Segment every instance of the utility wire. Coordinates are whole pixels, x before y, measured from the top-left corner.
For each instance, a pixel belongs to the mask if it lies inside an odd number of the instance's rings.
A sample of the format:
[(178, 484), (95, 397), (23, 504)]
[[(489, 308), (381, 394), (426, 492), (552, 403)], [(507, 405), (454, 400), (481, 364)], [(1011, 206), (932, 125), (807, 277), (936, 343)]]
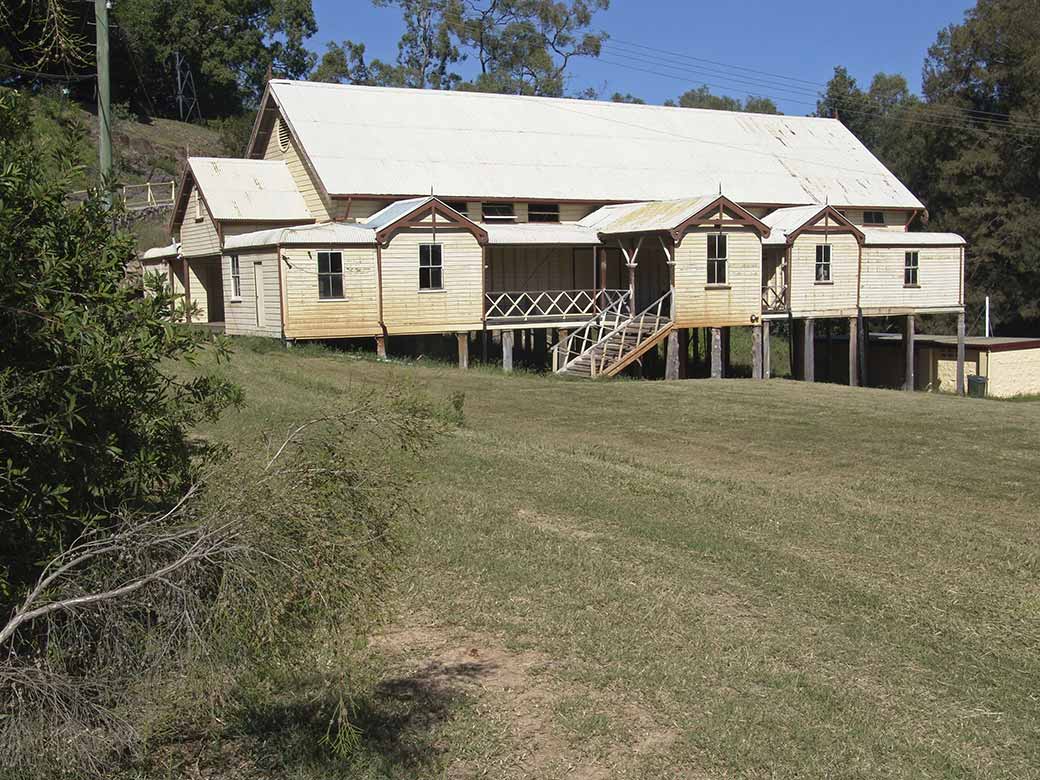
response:
[[(828, 86), (824, 83), (778, 74), (774, 72), (702, 58), (622, 39), (604, 37), (601, 47), (611, 49), (613, 56), (629, 57), (652, 67), (678, 68), (740, 83), (740, 90), (753, 89), (743, 93), (752, 97), (771, 97), (761, 93), (762, 88), (773, 91), (779, 90), (813, 100), (786, 97), (782, 100), (815, 107)], [(976, 132), (987, 129), (1010, 135), (1034, 138), (1033, 132), (1040, 133), (1040, 121), (1013, 118), (1008, 114), (947, 106), (937, 106), (923, 102), (912, 108), (924, 117), (893, 116), (874, 98), (864, 92), (862, 97), (878, 106), (877, 110), (871, 110), (852, 104), (848, 98), (836, 98), (839, 110), (848, 113), (881, 116), (888, 119)], [(485, 27), (479, 19), (465, 19), (457, 13), (444, 15), (445, 21), (476, 32)], [(705, 85), (723, 89), (734, 89), (733, 85), (714, 84)], [(600, 60), (618, 67), (627, 67), (625, 63), (607, 61), (600, 56)], [(654, 74), (674, 78), (673, 74)], [(668, 60), (684, 61), (679, 64)], [(689, 63), (704, 63), (695, 66)]]
[[(646, 61), (671, 65), (683, 65), (689, 69), (729, 78), (738, 78), (756, 86), (764, 86), (819, 96), (827, 89), (827, 84), (726, 64), (638, 44), (608, 38), (603, 44), (604, 48), (612, 49), (615, 54), (632, 56)], [(1040, 121), (1014, 118), (1007, 114), (971, 109), (962, 109), (952, 106), (938, 106), (922, 102), (919, 107), (922, 111), (932, 114), (939, 118), (996, 124), (1001, 127), (1020, 127), (1040, 130)], [(717, 66), (725, 70), (689, 64), (702, 62)], [(880, 104), (867, 93), (863, 93), (864, 99)], [(757, 74), (763, 77), (756, 79), (744, 73)], [(727, 72), (727, 70), (743, 71), (737, 74)]]
[(62, 74), (53, 74), (35, 70), (27, 69), (12, 65), (0, 63), (0, 70), (4, 70), (21, 75), (44, 80), (49, 80), (59, 82), (90, 81), (96, 79), (96, 74), (82, 75)]
[[(906, 115), (906, 112), (895, 114), (874, 110), (844, 106), (839, 103), (839, 110), (847, 113), (881, 117), (891, 121), (907, 122), (914, 124), (986, 134), (1011, 136), (1035, 140), (1040, 139), (1040, 128), (1035, 129), (1017, 128), (1009, 125), (993, 126), (976, 126), (963, 122), (942, 121), (938, 119), (920, 118)], [(609, 65), (690, 83), (693, 79), (687, 74), (691, 71), (680, 66), (676, 66), (637, 59), (628, 62), (611, 59), (601, 56), (599, 60)], [(702, 81), (703, 85), (724, 89), (732, 89), (733, 85), (724, 83)], [(790, 102), (815, 107), (815, 103), (807, 99), (784, 98)], [(770, 95), (746, 90), (745, 94), (750, 97), (770, 97)], [(653, 67), (679, 72), (661, 72)]]

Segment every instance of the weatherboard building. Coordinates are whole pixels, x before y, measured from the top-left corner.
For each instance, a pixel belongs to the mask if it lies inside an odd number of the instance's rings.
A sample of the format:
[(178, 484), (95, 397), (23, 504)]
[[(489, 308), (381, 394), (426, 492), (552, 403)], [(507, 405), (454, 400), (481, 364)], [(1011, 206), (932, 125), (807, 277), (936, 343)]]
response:
[(689, 330), (711, 328), (712, 373), (721, 375), (726, 328), (752, 328), (754, 376), (769, 376), (769, 326), (778, 319), (797, 323), (805, 378), (812, 378), (815, 321), (845, 317), (850, 324), (848, 377), (854, 385), (865, 374), (863, 320), (872, 317), (905, 317), (908, 386), (912, 387), (914, 315), (950, 312), (958, 316), (956, 390), (964, 388), (964, 240), (956, 234), (910, 231), (924, 222), (925, 206), (837, 120), (465, 92), (408, 90), (272, 80), (266, 89), (245, 159), (189, 158), (170, 226), (172, 246), (146, 251), (144, 264), (167, 272), (174, 289), (195, 304), (198, 319), (222, 324), (226, 332), (289, 340), (374, 337), (381, 352), (392, 336), (456, 333), (463, 364), (472, 334), (491, 334), (509, 368), (517, 334), (551, 345), (554, 370), (576, 376), (616, 375), (663, 342), (667, 345), (667, 376), (682, 376)]

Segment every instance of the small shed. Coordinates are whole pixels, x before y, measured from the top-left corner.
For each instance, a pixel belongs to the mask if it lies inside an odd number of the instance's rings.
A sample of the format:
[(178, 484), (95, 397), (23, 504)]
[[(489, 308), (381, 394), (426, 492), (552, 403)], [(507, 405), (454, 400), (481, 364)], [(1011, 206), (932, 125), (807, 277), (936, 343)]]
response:
[[(1004, 337), (965, 337), (965, 375), (986, 377), (986, 396), (1004, 398), (1024, 395), (1040, 395), (1040, 338)], [(920, 334), (914, 338), (915, 354), (914, 363), (915, 389), (954, 393), (956, 389), (957, 336)], [(901, 334), (874, 333), (870, 335), (868, 355), (868, 385), (878, 387), (901, 387), (903, 383), (905, 354)], [(839, 372), (845, 365), (844, 352), (847, 348), (847, 337), (835, 337), (831, 343), (831, 363)], [(818, 369), (826, 376), (826, 350), (826, 344), (818, 343), (817, 357)], [(841, 381), (841, 377), (833, 376), (831, 381)]]

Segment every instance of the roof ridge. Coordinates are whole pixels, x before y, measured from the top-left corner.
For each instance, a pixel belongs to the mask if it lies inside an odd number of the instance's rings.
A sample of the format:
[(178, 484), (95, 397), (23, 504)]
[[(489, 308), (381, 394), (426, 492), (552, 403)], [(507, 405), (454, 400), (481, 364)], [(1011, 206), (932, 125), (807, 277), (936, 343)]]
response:
[(831, 117), (819, 117), (807, 115), (737, 111), (696, 107), (671, 106), (647, 103), (624, 103), (605, 100), (594, 100), (564, 96), (524, 95), (458, 90), (446, 90), (403, 87), (392, 87), (283, 79), (271, 79), (269, 84), (314, 88), (323, 88), (347, 91), (391, 92), (412, 94), (421, 93), (428, 96), (447, 97), (474, 97), (482, 99), (499, 99), (509, 101), (526, 101), (552, 103), (561, 103), (617, 107), (621, 110), (648, 110), (701, 112), (715, 115), (744, 116), (801, 120), (808, 120), (814, 122), (841, 122)]

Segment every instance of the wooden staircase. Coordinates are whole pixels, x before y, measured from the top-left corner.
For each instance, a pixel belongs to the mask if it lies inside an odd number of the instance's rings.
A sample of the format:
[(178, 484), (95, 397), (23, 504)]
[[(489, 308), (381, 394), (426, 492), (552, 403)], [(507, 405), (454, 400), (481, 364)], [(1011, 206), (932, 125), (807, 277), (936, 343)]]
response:
[(562, 375), (586, 378), (617, 375), (665, 338), (674, 326), (671, 310), (672, 294), (671, 289), (643, 311), (634, 315), (627, 315), (620, 311), (605, 311), (590, 323), (554, 348), (554, 371)]

